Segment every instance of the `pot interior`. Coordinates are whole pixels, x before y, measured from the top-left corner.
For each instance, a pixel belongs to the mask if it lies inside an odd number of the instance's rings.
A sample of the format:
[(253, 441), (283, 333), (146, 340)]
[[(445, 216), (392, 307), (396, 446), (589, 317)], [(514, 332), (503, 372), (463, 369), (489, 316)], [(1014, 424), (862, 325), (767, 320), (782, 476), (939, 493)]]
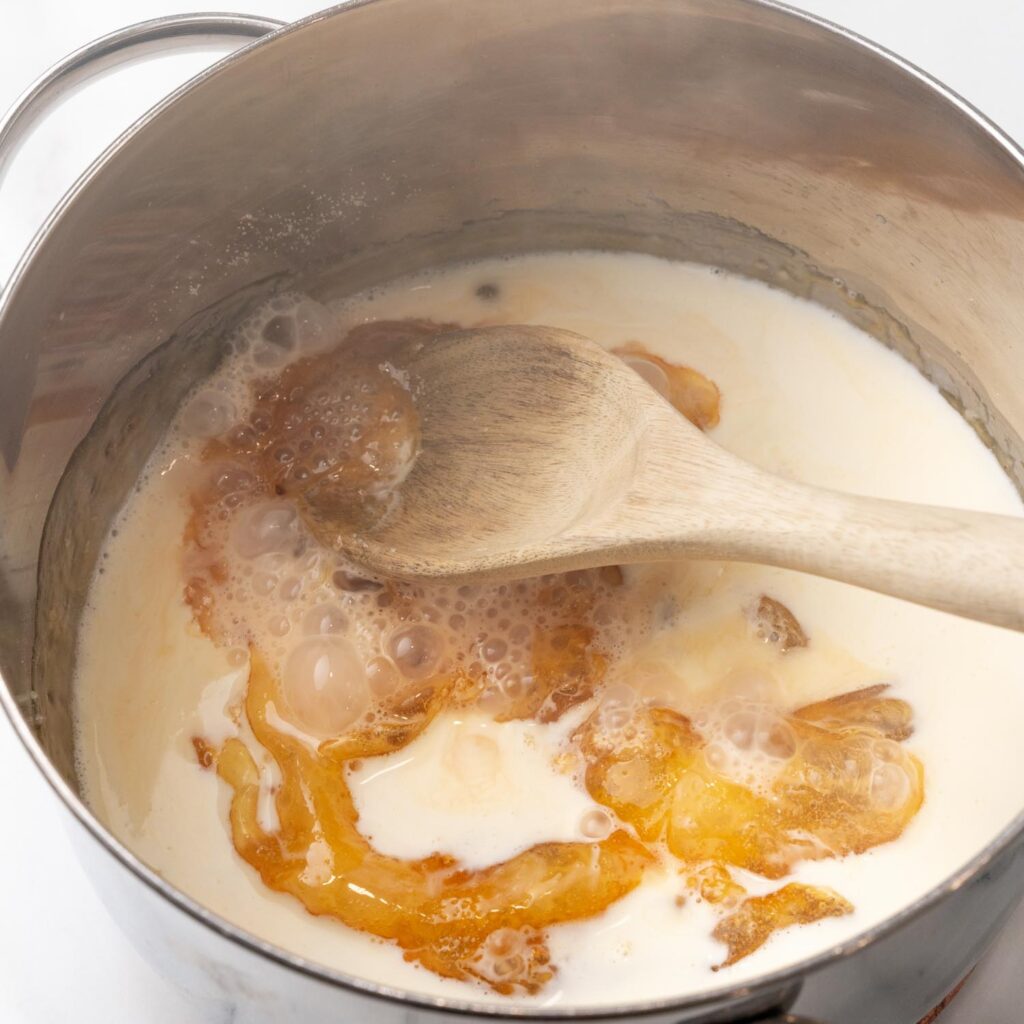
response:
[(1013, 145), (914, 71), (849, 37), (782, 10), (738, 0), (524, 0), (380, 0), (327, 12), (229, 58), (150, 116), (85, 178), (10, 286), (0, 310), (0, 447), (0, 670), (44, 754), (70, 788), (78, 791), (70, 694), (80, 614), (105, 534), (183, 395), (223, 356), (217, 339), (273, 289), (294, 286), (321, 300), (335, 299), (415, 270), (483, 256), (579, 248), (639, 252), (715, 265), (819, 302), (904, 355), (937, 385), (997, 455), (1019, 489), (1024, 485), (1024, 169)]

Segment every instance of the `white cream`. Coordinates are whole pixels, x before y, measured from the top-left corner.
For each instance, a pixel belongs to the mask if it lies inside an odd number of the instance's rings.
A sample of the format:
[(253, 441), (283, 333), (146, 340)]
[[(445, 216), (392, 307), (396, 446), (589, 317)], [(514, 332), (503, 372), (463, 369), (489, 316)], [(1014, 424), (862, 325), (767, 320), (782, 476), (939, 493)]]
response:
[[(1024, 770), (1018, 723), (1024, 720), (1024, 637), (823, 580), (763, 567), (706, 565), (680, 571), (678, 586), (690, 596), (686, 621), (697, 625), (764, 591), (792, 608), (812, 640), (803, 669), (786, 674), (786, 700), (797, 703), (886, 680), (915, 708), (916, 733), (909, 744), (926, 766), (926, 803), (901, 840), (858, 857), (802, 865), (796, 879), (834, 887), (857, 907), (855, 914), (783, 932), (736, 966), (713, 974), (723, 950), (709, 938), (715, 918), (695, 900), (677, 908), (679, 882), (672, 871), (657, 874), (597, 919), (553, 928), (548, 942), (560, 972), (535, 1001), (549, 1005), (596, 1005), (731, 986), (849, 938), (914, 900), (955, 872), (1022, 809), (1016, 781)], [(693, 366), (717, 382), (724, 396), (716, 440), (759, 465), (816, 484), (883, 496), (1021, 515), (1021, 501), (989, 451), (932, 387), (898, 356), (817, 307), (756, 284), (704, 269), (636, 255), (567, 254), (489, 261), (409, 279), (339, 307), (343, 323), (408, 316), (463, 322), (535, 322), (572, 329), (610, 346), (636, 340), (666, 358)], [(180, 556), (186, 514), (176, 468), (157, 466), (123, 516), (93, 587), (79, 660), (78, 717), (82, 772), (92, 804), (117, 835), (167, 878), (240, 926), (302, 955), (380, 982), (444, 996), (502, 1001), (487, 990), (444, 980), (404, 962), (396, 949), (307, 914), (295, 900), (268, 891), (233, 851), (226, 825), (227, 790), (196, 763), (192, 735), (228, 736), (235, 725), (226, 713), (244, 668), (199, 633), (182, 599)], [(492, 723), (466, 715), (439, 720), (417, 741), (386, 759), (368, 760), (352, 777), (362, 827), (385, 851), (415, 857), (440, 849), (484, 865), (539, 839), (578, 838), (579, 817), (593, 804), (557, 766), (557, 728)], [(658, 665), (698, 699), (729, 666), (688, 664), (684, 633), (656, 636), (635, 658)], [(468, 736), (487, 737), (498, 751), (474, 740), (462, 761), (449, 751)], [(743, 875), (751, 892), (766, 891), (767, 882)], [(497, 296), (480, 299), (477, 286), (494, 283)]]
[(545, 725), (529, 721), (498, 722), (478, 712), (448, 714), (431, 724), (421, 736), (395, 754), (366, 760), (348, 776), (359, 815), (359, 828), (383, 854), (414, 860), (435, 853), (451, 854), (473, 870), (506, 860), (536, 843), (585, 839), (580, 825), (598, 806), (557, 764), (565, 736), (579, 720), (579, 715), (567, 715), (560, 722)]

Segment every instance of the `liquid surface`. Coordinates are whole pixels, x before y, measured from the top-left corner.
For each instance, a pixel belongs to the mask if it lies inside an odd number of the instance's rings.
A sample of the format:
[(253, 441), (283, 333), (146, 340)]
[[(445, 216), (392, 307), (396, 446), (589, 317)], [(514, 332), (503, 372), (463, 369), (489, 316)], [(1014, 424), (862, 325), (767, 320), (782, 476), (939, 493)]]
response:
[[(497, 261), (405, 281), (329, 312), (309, 299), (279, 299), (247, 327), (223, 373), (194, 396), (108, 545), (82, 642), (79, 719), (89, 796), (117, 833), (167, 876), (219, 912), (295, 951), (392, 985), (473, 998), (526, 998), (559, 1005), (627, 1001), (638, 987), (652, 997), (732, 984), (856, 933), (941, 881), (1019, 809), (1004, 775), (1023, 767), (1011, 729), (1022, 638), (823, 581), (753, 566), (636, 567), (494, 588), (422, 592), (363, 581), (317, 541), (312, 506), (385, 516), (415, 455), (415, 399), (389, 351), (452, 323), (539, 322), (576, 330), (616, 349), (653, 386), (726, 446), (767, 467), (830, 487), (1001, 511), (1019, 511), (1019, 501), (991, 457), (932, 389), (899, 359), (819, 310), (750, 283), (642, 257), (576, 254)], [(949, 815), (968, 816), (978, 827), (948, 835)]]

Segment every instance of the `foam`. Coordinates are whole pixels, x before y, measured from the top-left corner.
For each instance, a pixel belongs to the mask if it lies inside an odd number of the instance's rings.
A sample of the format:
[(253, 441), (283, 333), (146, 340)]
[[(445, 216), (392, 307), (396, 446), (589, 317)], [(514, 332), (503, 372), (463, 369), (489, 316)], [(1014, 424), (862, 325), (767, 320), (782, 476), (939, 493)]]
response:
[[(306, 688), (328, 701), (326, 684), (319, 686), (316, 673), (333, 681), (332, 662), (344, 663), (358, 678), (350, 701), (334, 694), (347, 707), (366, 706), (359, 718), (371, 722), (397, 679), (414, 680), (456, 668), (482, 684), (482, 704), (497, 714), (509, 703), (529, 699), (533, 632), (567, 602), (580, 609), (582, 620), (601, 631), (600, 648), (607, 658), (629, 645), (643, 615), (628, 623), (614, 609), (615, 574), (599, 571), (490, 587), (438, 585), (403, 587), (366, 579), (309, 527), (301, 505), (318, 453), (294, 443), (293, 459), (281, 460), (280, 435), (315, 438), (326, 423), (348, 429), (331, 411), (354, 392), (359, 427), (348, 434), (356, 449), (334, 459), (323, 479), (356, 495), (358, 501), (387, 499), (400, 484), (416, 440), (411, 436), (400, 444), (402, 471), (381, 473), (368, 489), (350, 471), (350, 461), (365, 465), (368, 452), (380, 453), (379, 433), (389, 436), (399, 420), (414, 420), (401, 399), (381, 412), (380, 392), (392, 390), (401, 370), (378, 374), (355, 353), (333, 369), (344, 382), (328, 397), (331, 382), (296, 376), (284, 383), (286, 367), (308, 353), (295, 330), (274, 327), (272, 337), (284, 336), (290, 345), (272, 377), (266, 375), (266, 358), (254, 361), (271, 325), (296, 323), (307, 299), (275, 297), (240, 329), (220, 370), (185, 405), (170, 430), (165, 448), (180, 454), (199, 436), (207, 442), (193, 471), (194, 530), (199, 542), (187, 550), (186, 576), (190, 578), (190, 599), (213, 636), (226, 645), (257, 646), (286, 679), (296, 707), (301, 703), (297, 678), (304, 672)], [(309, 634), (330, 632), (314, 657)], [(279, 396), (286, 385), (294, 399), (281, 415)], [(315, 702), (296, 716), (308, 724)], [(336, 703), (329, 720), (341, 721), (341, 705)], [(338, 326), (315, 337), (339, 336)], [(550, 605), (552, 612), (537, 614), (539, 604)], [(312, 322), (322, 329), (324, 312)]]

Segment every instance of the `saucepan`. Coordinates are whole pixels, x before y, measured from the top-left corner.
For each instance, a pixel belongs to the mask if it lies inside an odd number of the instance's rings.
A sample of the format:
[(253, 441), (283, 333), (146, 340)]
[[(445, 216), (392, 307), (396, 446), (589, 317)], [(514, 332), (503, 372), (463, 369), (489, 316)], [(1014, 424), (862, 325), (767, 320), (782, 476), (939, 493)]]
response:
[(214, 916), (148, 868), (103, 827), (80, 797), (70, 697), (77, 625), (102, 538), (178, 400), (218, 358), (213, 338), (269, 290), (289, 281), (315, 295), (334, 296), (431, 265), (495, 254), (573, 248), (638, 251), (717, 265), (822, 303), (907, 357), (933, 380), (996, 454), (1019, 487), (1024, 481), (1024, 153), (969, 105), (910, 65), (841, 29), (776, 4), (740, 0), (354, 0), (290, 26), (225, 15), (167, 19), (116, 33), (79, 52), (30, 91), (0, 136), (7, 150), (50, 94), (92, 70), (169, 37), (225, 31), (259, 37), (190, 82), (136, 123), (83, 175), (37, 234), (0, 299), (0, 698), (17, 732), (63, 806), (81, 858), (116, 918), (160, 968), (200, 997), (232, 1007), (234, 1021), (377, 1021), (381, 1024), (504, 1017), (667, 1022), (822, 1020), (834, 1024), (909, 1024), (925, 1014), (971, 969), (1024, 891), (1024, 814), (1001, 835), (979, 836), (977, 856), (945, 884), (854, 941), (736, 988), (654, 1004), (639, 989), (630, 1004), (597, 1011), (512, 1009), (414, 996), (307, 962)]

